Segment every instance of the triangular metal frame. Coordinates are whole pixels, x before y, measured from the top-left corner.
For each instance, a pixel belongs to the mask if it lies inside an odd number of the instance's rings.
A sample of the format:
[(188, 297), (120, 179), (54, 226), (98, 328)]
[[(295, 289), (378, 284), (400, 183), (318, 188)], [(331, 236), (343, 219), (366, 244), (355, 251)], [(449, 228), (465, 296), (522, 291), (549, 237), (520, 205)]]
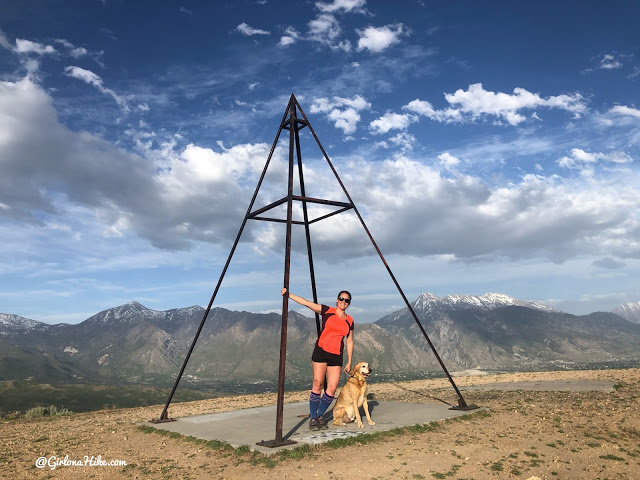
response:
[[(459, 410), (470, 410), (478, 407), (468, 405), (443, 362), (386, 261), (312, 127), (294, 95), (292, 94), (281, 121), (279, 128), (260, 178), (240, 228), (207, 308), (164, 408), (159, 418), (150, 421), (156, 423), (174, 421), (168, 417), (168, 409), (207, 318), (248, 220), (255, 220), (286, 223), (285, 269), (283, 286), (289, 291), (289, 281), (291, 250), (291, 233), (293, 224), (305, 226), (306, 239), (313, 299), (313, 303), (318, 303), (309, 226), (314, 223), (340, 213), (351, 210), (355, 213), (398, 290), (408, 309), (458, 396), (458, 405), (451, 408)], [(299, 135), (299, 131), (307, 126), (349, 202), (343, 202), (307, 197), (305, 191)], [(281, 134), (283, 130), (289, 130), (288, 192), (286, 196), (264, 207), (253, 210), (256, 199)], [(283, 295), (281, 335), (275, 440), (258, 442), (262, 446), (275, 447), (295, 443), (282, 437), (288, 309), (288, 295)], [(309, 221), (307, 203), (327, 205), (337, 207), (335, 211)], [(261, 216), (266, 212), (286, 203), (287, 207), (286, 220)], [(294, 200), (302, 203), (303, 221), (293, 221), (292, 216)], [(294, 148), (297, 161), (300, 191), (301, 195), (294, 195)], [(320, 334), (320, 317), (315, 313), (318, 337)], [(298, 118), (298, 111), (302, 117)]]

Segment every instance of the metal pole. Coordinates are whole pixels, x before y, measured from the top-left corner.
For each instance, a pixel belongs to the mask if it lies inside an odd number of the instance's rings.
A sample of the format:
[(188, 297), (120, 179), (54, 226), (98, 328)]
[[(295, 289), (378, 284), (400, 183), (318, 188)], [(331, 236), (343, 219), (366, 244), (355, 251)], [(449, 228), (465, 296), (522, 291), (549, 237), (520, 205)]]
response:
[(290, 132), (289, 155), (289, 165), (286, 238), (285, 253), (284, 280), (283, 285), (287, 290), (287, 294), (283, 296), (281, 337), (279, 367), (277, 402), (276, 425), (275, 440), (258, 442), (259, 445), (274, 447), (297, 443), (291, 440), (283, 441), (282, 433), (283, 425), (284, 389), (286, 358), (287, 325), (288, 317), (288, 307), (290, 275), (291, 239), (293, 196), (294, 140), (295, 116), (295, 109), (294, 98), (292, 94), (289, 106), (289, 128)]
[[(309, 224), (307, 207), (307, 203), (304, 199), (302, 203), (305, 231), (309, 265), (311, 286), (312, 290), (313, 302), (317, 304), (318, 302), (315, 276), (313, 259)], [(301, 196), (306, 197), (302, 163), (299, 130), (296, 122), (295, 135), (295, 140)], [(317, 335), (319, 337), (321, 332), (320, 317), (318, 313), (314, 312), (316, 321)]]
[(459, 402), (458, 408), (464, 410), (478, 407), (468, 406), (465, 400), (447, 369), (410, 304), (403, 291), (386, 261), (353, 201), (350, 196), (317, 136), (300, 105), (296, 102), (296, 104), (307, 124), (321, 151), (325, 159), (329, 165), (347, 198), (352, 205), (355, 212), (369, 238), (402, 297), (409, 311), (417, 324), (435, 356), (458, 396)]
[(150, 420), (153, 423), (172, 421), (168, 418), (168, 409), (195, 346), (212, 306), (239, 241), (246, 224), (249, 215), (257, 197), (260, 188), (265, 176), (280, 135), (282, 130), (282, 126), (291, 105), (291, 99), (286, 109), (278, 131), (273, 143), (267, 160), (240, 228), (212, 296), (191, 345), (162, 412), (159, 419)]

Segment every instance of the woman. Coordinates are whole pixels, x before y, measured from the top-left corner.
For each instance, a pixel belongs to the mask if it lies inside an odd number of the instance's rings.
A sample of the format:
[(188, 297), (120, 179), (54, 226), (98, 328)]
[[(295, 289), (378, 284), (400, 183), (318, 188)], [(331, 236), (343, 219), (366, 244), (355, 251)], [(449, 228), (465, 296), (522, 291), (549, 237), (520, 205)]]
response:
[[(315, 345), (312, 357), (313, 382), (309, 400), (310, 412), (309, 429), (320, 429), (327, 428), (323, 415), (334, 399), (334, 395), (339, 382), (343, 358), (344, 337), (346, 337), (347, 364), (342, 371), (349, 373), (351, 366), (354, 342), (353, 339), (354, 322), (352, 317), (345, 312), (351, 301), (351, 294), (343, 289), (338, 295), (335, 308), (311, 302), (299, 296), (289, 293), (289, 298), (313, 311), (322, 315), (322, 331)], [(327, 384), (324, 394), (321, 395), (326, 375)], [(288, 291), (284, 287), (281, 292), (283, 296)]]

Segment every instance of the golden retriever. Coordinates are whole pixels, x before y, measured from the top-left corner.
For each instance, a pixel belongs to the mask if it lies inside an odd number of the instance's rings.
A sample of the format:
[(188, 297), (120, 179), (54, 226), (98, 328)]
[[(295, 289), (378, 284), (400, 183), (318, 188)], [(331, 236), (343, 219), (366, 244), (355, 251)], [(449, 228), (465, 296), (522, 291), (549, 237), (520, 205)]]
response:
[(352, 369), (350, 373), (350, 377), (341, 391), (336, 402), (333, 412), (333, 425), (343, 426), (357, 419), (359, 429), (364, 427), (358, 408), (362, 405), (369, 425), (375, 425), (370, 416), (368, 407), (366, 391), (367, 391), (366, 377), (370, 376), (371, 370), (367, 362), (359, 362)]

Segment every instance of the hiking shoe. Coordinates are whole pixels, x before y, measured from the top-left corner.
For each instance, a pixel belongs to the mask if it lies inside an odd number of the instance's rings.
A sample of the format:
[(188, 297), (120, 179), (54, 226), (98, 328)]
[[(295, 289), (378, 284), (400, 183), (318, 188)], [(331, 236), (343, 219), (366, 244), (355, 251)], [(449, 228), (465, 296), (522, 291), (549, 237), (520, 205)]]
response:
[(328, 429), (328, 426), (322, 416), (318, 417), (317, 418), (317, 428), (320, 429)]
[(312, 430), (319, 430), (319, 426), (318, 419), (316, 418), (311, 418), (309, 424), (309, 429)]

